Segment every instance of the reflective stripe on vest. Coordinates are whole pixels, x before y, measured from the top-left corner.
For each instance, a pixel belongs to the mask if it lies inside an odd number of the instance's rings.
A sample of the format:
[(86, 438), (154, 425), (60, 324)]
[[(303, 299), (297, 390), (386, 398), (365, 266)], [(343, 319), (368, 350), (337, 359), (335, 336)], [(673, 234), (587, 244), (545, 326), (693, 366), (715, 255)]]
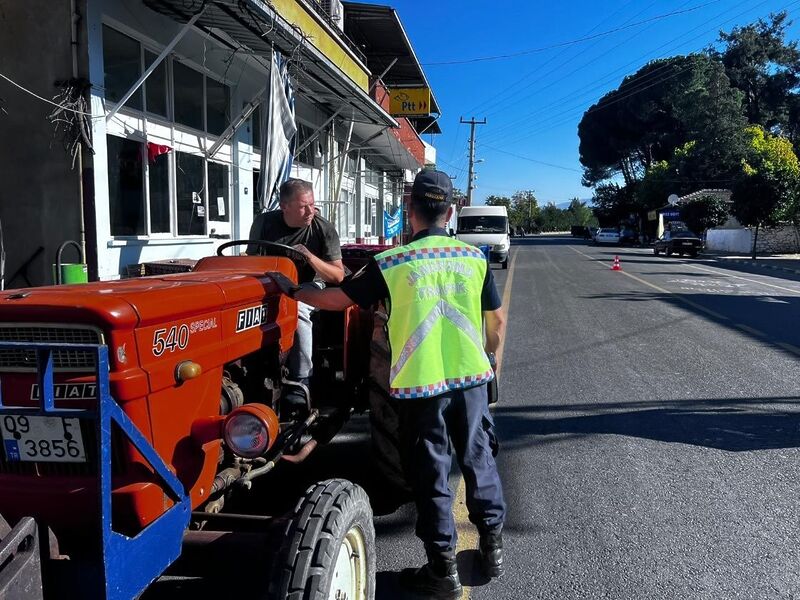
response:
[(390, 311), (388, 325), (392, 359), (390, 375), (390, 394), (396, 398), (417, 398), (437, 395), (449, 390), (475, 386), (492, 379), (493, 373), (483, 350), (481, 296), (487, 265), (486, 259), (479, 249), (444, 236), (430, 236), (380, 254), (375, 258), (389, 289)]

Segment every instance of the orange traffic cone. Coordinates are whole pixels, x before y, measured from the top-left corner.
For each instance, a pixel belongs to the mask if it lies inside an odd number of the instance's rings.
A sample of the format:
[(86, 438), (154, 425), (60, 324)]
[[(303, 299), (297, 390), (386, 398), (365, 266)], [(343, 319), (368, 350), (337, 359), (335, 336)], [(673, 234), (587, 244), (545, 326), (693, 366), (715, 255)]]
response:
[(619, 271), (621, 270), (620, 262), (620, 259), (618, 255), (616, 255), (614, 259), (613, 265), (610, 270)]

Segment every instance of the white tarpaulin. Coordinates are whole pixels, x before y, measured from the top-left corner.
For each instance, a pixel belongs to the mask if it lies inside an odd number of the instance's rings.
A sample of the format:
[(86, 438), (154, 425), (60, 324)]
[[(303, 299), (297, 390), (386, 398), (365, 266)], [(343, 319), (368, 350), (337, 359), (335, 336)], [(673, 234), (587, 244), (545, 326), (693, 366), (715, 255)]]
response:
[(289, 178), (295, 144), (297, 128), (295, 122), (294, 91), (288, 72), (288, 62), (277, 52), (273, 52), (270, 77), (270, 84), (265, 91), (262, 106), (260, 124), (262, 147), (258, 193), (259, 205), (269, 210), (277, 208), (278, 202), (277, 190), (281, 184)]

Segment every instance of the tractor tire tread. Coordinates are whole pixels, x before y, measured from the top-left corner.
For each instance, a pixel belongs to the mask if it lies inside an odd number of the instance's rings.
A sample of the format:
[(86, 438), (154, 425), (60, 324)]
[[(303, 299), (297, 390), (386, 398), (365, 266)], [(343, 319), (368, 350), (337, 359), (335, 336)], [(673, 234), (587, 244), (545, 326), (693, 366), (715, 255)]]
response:
[(291, 518), (287, 522), (284, 538), (270, 583), (268, 596), (269, 600), (320, 600), (327, 597), (327, 590), (323, 589), (327, 584), (326, 570), (331, 567), (339, 547), (337, 541), (348, 532), (340, 530), (348, 524), (342, 522), (348, 513), (364, 512), (369, 530), (363, 532), (369, 549), (368, 578), (368, 593), (374, 598), (374, 530), (372, 526), (372, 512), (369, 506), (369, 499), (364, 489), (344, 480), (331, 479), (321, 482), (310, 487), (296, 505)]

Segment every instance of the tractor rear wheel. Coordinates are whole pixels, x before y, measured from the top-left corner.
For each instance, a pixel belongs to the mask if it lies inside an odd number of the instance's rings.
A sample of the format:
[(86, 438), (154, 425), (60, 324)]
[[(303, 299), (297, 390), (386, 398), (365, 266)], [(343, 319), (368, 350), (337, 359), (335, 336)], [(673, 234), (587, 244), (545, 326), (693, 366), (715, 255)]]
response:
[(374, 600), (376, 567), (373, 516), (366, 491), (356, 485), (343, 479), (331, 479), (311, 486), (297, 505), (284, 531), (284, 541), (276, 558), (268, 596), (270, 600), (337, 600), (343, 598), (350, 600)]

